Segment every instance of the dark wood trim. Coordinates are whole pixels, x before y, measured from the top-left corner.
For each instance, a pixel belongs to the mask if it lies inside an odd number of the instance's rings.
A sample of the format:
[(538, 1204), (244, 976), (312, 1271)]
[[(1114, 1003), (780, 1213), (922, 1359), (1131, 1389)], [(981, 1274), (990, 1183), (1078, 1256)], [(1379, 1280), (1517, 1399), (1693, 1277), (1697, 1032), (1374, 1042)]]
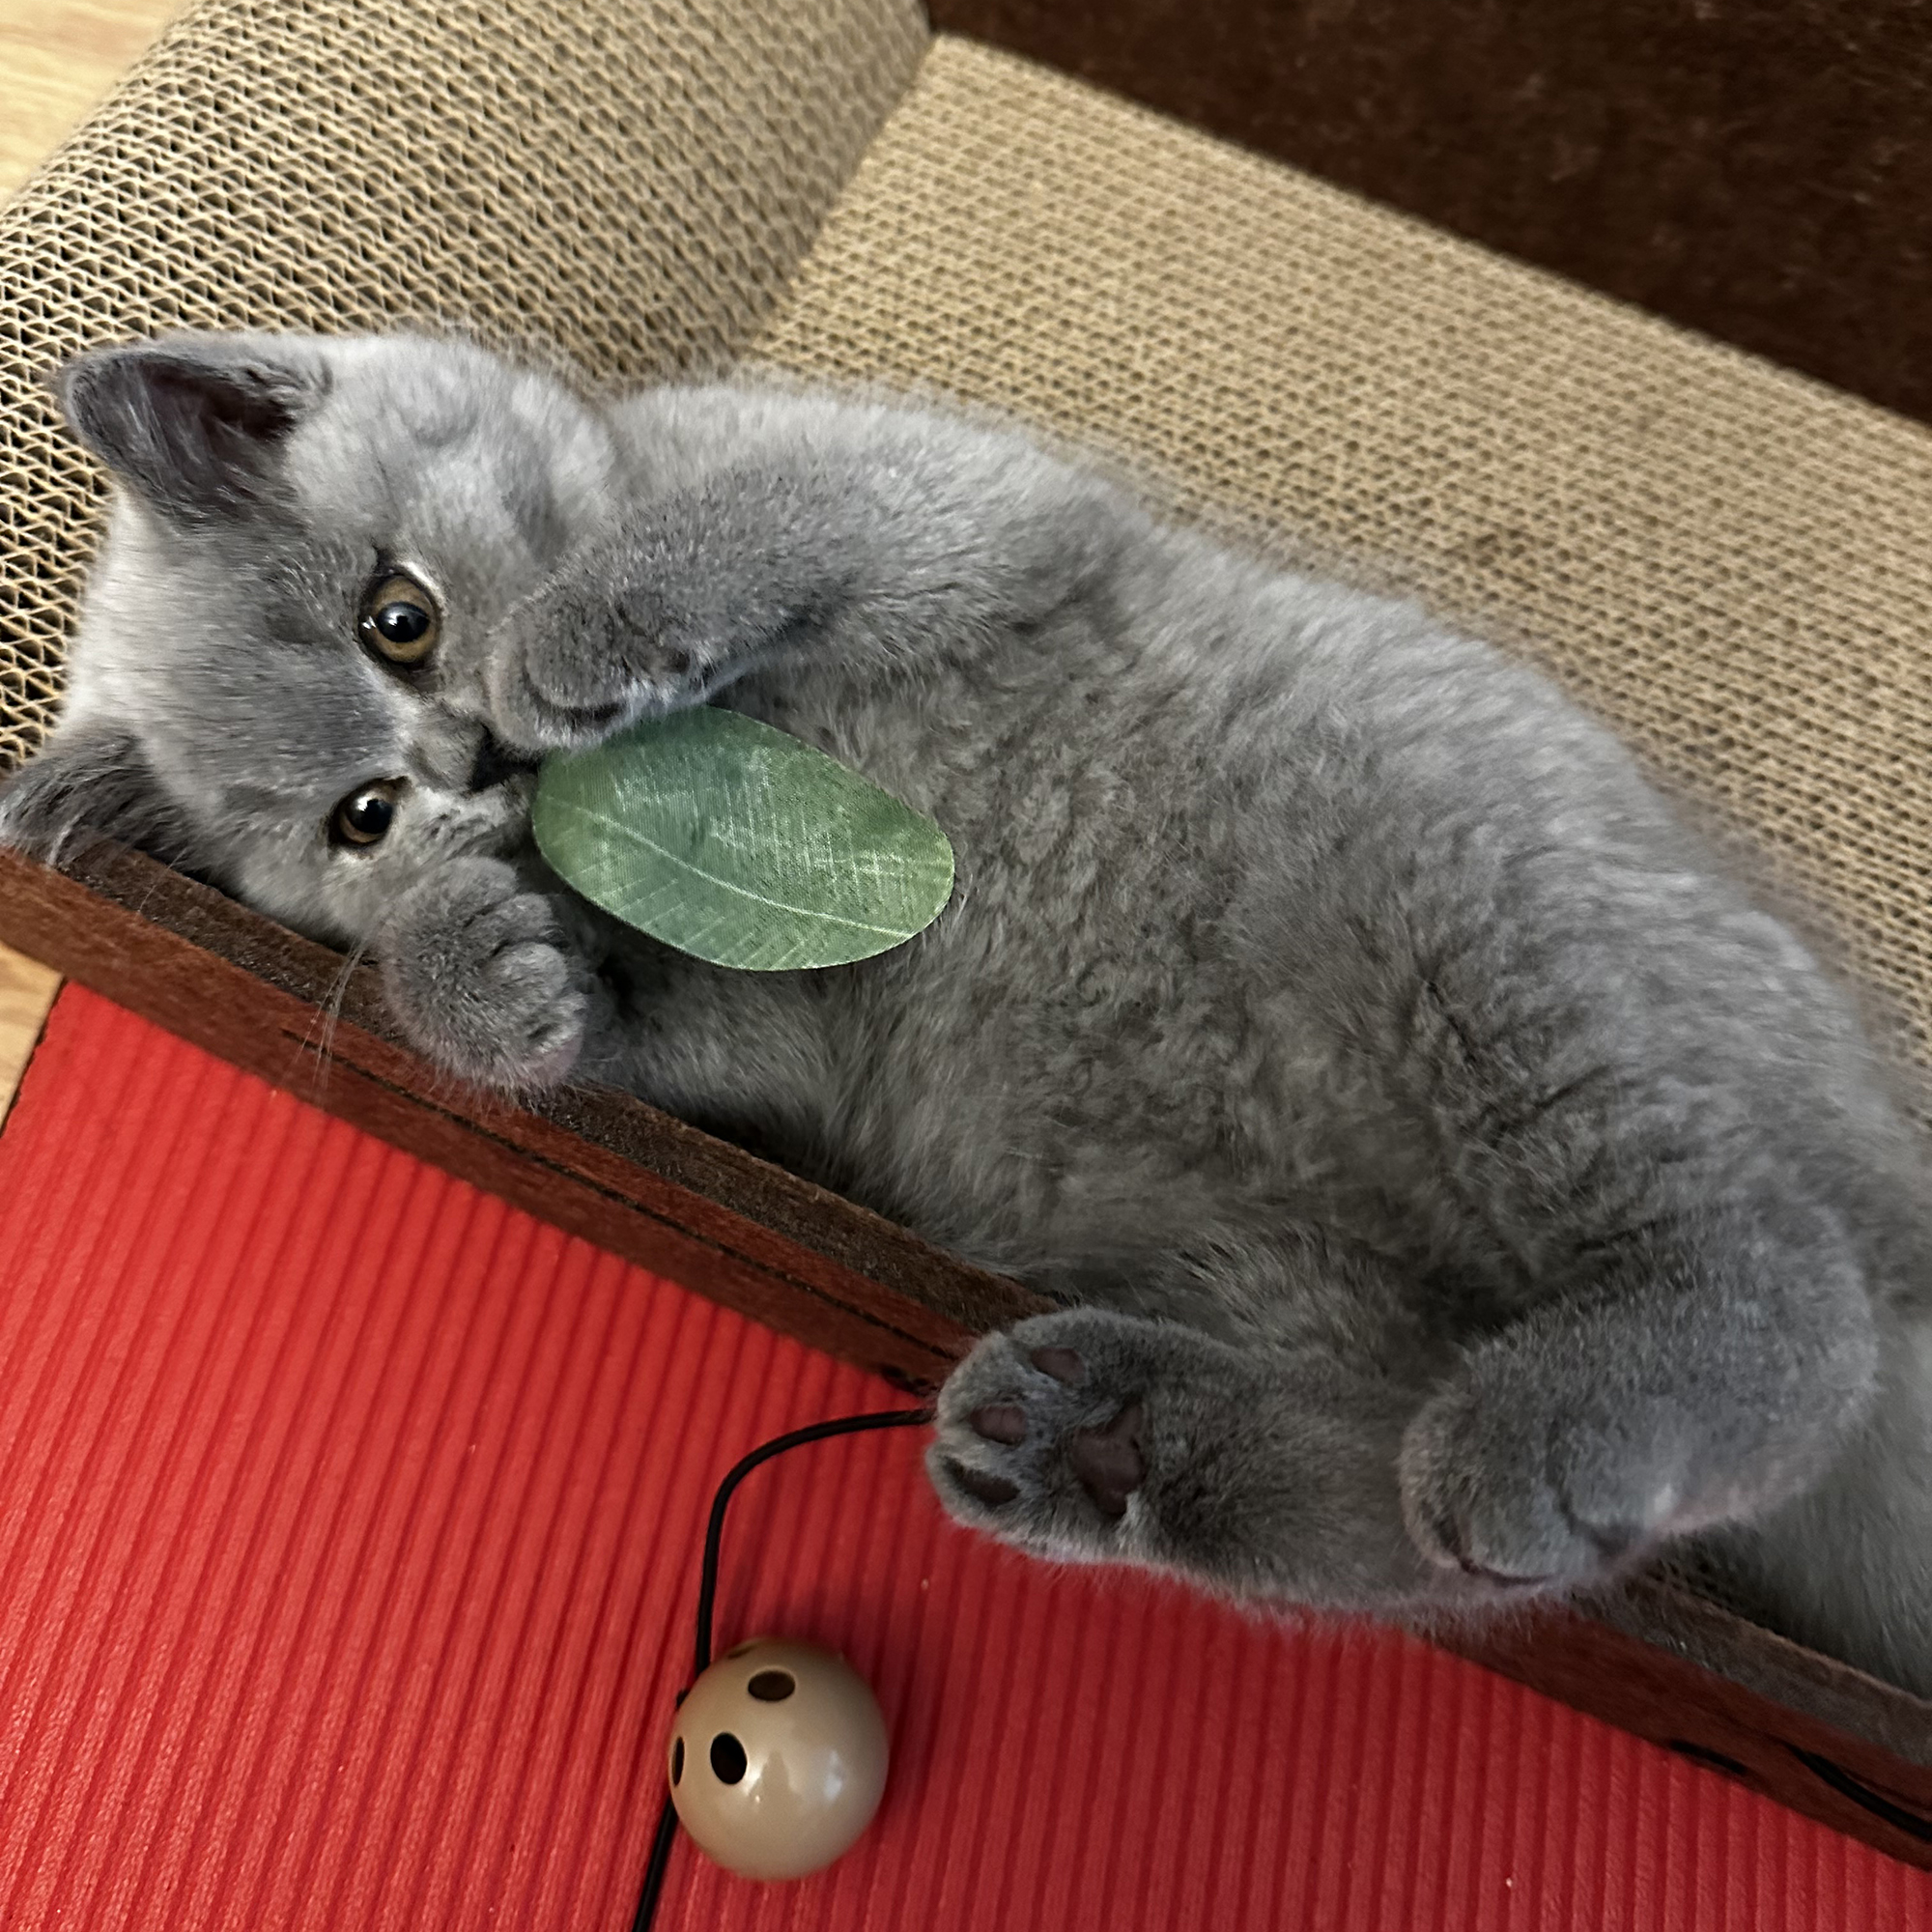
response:
[[(1932, 1869), (1932, 1706), (1779, 1638), (1662, 1578), (1644, 1578), (1630, 1587), (1617, 1615), (1624, 1628), (1570, 1611), (1553, 1611), (1514, 1622), (1433, 1633), (1439, 1644), (1559, 1700), (1651, 1741), (1906, 1862)], [(1783, 1695), (1776, 1700), (1695, 1660), (1739, 1665), (1756, 1682), (1776, 1684)], [(1836, 1708), (1837, 1724), (1790, 1705), (1793, 1697)], [(1914, 1763), (1884, 1740), (1919, 1747)]]
[[(932, 1388), (975, 1335), (1043, 1305), (1015, 1284), (962, 1264), (877, 1216), (617, 1093), (576, 1089), (531, 1110), (452, 1087), (402, 1045), (385, 1020), (373, 972), (343, 973), (339, 957), (139, 855), (99, 846), (63, 874), (0, 852), (0, 938), (218, 1055), (530, 1211), (805, 1342), (921, 1392)], [(1907, 1861), (1932, 1868), (1932, 1706), (1789, 1644), (1664, 1581), (1646, 1579), (1607, 1618), (1557, 1611), (1502, 1627), (1436, 1634), (1459, 1653), (1717, 1770)], [(339, 1018), (324, 1018), (336, 991)]]
[(927, 0), (934, 26), (974, 36), (1072, 73), (1456, 233), (1918, 418), (1932, 415), (1932, 33), (1918, 0)]

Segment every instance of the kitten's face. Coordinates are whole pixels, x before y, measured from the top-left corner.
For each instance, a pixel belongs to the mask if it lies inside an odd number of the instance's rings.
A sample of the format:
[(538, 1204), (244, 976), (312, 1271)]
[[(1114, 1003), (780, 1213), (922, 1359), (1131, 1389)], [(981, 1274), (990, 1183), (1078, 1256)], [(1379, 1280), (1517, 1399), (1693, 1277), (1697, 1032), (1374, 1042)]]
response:
[[(71, 651), (68, 708), (52, 745), (0, 799), (0, 838), (44, 848), (76, 824), (100, 823), (212, 875), (248, 901), (319, 937), (351, 942), (379, 932), (384, 907), (425, 867), (456, 852), (510, 850), (526, 837), (531, 769), (505, 756), (491, 732), (480, 667), (485, 639), (597, 522), (610, 497), (612, 447), (601, 419), (550, 381), (511, 370), (475, 348), (406, 338), (189, 337), (74, 364), (65, 383), (70, 419), (123, 485)], [(89, 806), (104, 782), (113, 810)]]

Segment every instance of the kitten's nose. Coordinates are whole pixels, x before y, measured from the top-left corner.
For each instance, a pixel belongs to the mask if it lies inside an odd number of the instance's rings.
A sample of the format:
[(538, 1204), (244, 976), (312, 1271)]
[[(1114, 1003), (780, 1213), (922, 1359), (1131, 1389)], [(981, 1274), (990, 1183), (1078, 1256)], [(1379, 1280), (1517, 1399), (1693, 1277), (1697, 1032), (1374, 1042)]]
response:
[(493, 788), (519, 775), (534, 772), (540, 760), (511, 751), (499, 743), (486, 726), (482, 732), (467, 789), (473, 793)]

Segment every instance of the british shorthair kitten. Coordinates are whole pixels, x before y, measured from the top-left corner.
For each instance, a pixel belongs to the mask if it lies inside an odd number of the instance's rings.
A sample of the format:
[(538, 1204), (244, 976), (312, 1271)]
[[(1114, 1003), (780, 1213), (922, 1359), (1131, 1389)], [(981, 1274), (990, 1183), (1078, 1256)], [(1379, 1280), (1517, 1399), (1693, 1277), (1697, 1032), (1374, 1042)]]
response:
[[(1402, 605), (1268, 568), (1153, 517), (1119, 486), (1009, 432), (889, 403), (745, 384), (666, 386), (596, 405), (461, 342), (191, 335), (82, 356), (61, 378), (69, 420), (120, 486), (76, 638), (61, 728), (0, 795), (0, 839), (44, 855), (94, 832), (136, 841), (312, 936), (375, 952), (400, 1025), (444, 1069), (512, 1091), (576, 1078), (613, 1084), (760, 1150), (1065, 1304), (980, 1344), (944, 1388), (929, 1470), (955, 1517), (1043, 1556), (1153, 1566), (1244, 1597), (1420, 1619), (1595, 1585), (1678, 1542), (1767, 1622), (1903, 1685), (1932, 1693), (1932, 1242), (1924, 1158), (1844, 994), (1796, 935), (1725, 877), (1616, 741), (1525, 668)], [(674, 953), (607, 920), (545, 871), (527, 834), (534, 760), (678, 706), (733, 706), (821, 747), (943, 825), (958, 854), (956, 894), (934, 926), (895, 952), (822, 973), (732, 974)]]

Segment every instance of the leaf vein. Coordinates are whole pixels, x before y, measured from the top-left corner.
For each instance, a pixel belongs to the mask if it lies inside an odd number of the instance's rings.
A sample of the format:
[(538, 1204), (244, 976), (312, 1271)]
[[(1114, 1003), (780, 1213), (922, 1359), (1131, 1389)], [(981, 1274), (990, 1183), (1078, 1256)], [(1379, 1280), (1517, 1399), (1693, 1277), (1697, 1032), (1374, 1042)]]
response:
[(855, 930), (902, 939), (911, 936), (902, 924), (890, 926), (772, 897), (708, 870), (648, 837), (634, 825), (572, 801), (557, 798), (552, 802), (554, 810), (564, 811), (607, 830), (618, 838), (632, 840), (650, 849), (663, 860), (715, 888), (793, 917), (847, 926)]

